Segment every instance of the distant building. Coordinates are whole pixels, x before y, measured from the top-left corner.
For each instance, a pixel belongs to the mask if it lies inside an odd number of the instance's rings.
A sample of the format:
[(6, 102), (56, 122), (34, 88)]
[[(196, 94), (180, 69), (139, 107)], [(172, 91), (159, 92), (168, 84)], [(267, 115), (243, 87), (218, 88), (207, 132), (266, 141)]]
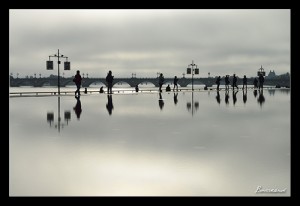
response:
[(274, 69), (272, 72), (271, 69), (267, 77), (270, 78), (275, 78), (276, 76)]

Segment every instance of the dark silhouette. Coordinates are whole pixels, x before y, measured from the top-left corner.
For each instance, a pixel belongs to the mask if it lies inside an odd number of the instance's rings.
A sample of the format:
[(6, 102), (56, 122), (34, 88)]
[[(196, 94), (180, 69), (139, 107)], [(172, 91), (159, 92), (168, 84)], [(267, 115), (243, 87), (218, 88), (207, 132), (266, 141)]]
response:
[(80, 74), (80, 72), (78, 69), (77, 72), (73, 80), (73, 81), (76, 85), (77, 89), (75, 92), (75, 97), (77, 92), (78, 95), (80, 95), (80, 90), (82, 78)]
[(87, 94), (87, 89), (86, 87), (84, 93)]
[(253, 92), (255, 99), (257, 95), (257, 90), (255, 89)]
[(76, 104), (73, 108), (73, 110), (74, 110), (78, 120), (80, 119), (80, 117), (82, 110), (81, 105), (80, 96), (75, 96), (75, 97), (77, 100)]
[(245, 105), (247, 101), (247, 90), (244, 91), (243, 89), (243, 101)]
[(257, 88), (258, 88), (258, 82), (257, 78), (254, 78), (253, 85), (254, 85), (254, 89)]
[(159, 106), (161, 110), (162, 110), (164, 106), (164, 102), (160, 91), (159, 96)]
[(246, 75), (244, 75), (243, 82), (243, 91), (245, 86), (247, 91), (247, 79)]
[(264, 76), (260, 73), (259, 78), (259, 89), (263, 89), (264, 80)]
[(101, 86), (100, 89), (99, 93), (104, 93), (103, 86)]
[(178, 94), (179, 93), (174, 93), (174, 104), (176, 105), (178, 102), (178, 98), (177, 100)]
[(175, 90), (175, 86), (178, 91), (178, 83), (177, 85), (178, 79), (176, 75), (174, 78), (173, 84), (174, 82), (174, 86), (173, 90)]
[(112, 111), (114, 107), (113, 108), (112, 96), (113, 95), (109, 94), (107, 96), (108, 101), (106, 105), (107, 110), (110, 116), (112, 113)]
[(229, 88), (230, 80), (229, 79), (229, 75), (226, 75), (225, 80), (225, 89), (228, 90)]
[(232, 93), (233, 99), (233, 103), (235, 106), (237, 99), (236, 95), (238, 91), (235, 92), (233, 89)]
[(138, 92), (139, 90), (139, 88), (137, 84), (135, 87), (135, 91)]
[(259, 103), (261, 107), (262, 105), (265, 101), (265, 98), (263, 94), (263, 90), (259, 90), (259, 95), (257, 100)]
[(220, 95), (218, 90), (217, 93), (216, 99), (219, 104), (220, 104), (221, 99), (220, 101)]
[(237, 78), (235, 74), (233, 74), (233, 82), (232, 83), (233, 91), (235, 87), (238, 89), (237, 82)]
[(229, 92), (227, 89), (225, 92), (225, 102), (227, 106), (229, 103)]
[(216, 80), (217, 88), (218, 92), (219, 90), (219, 89), (221, 78), (219, 75)]
[(168, 87), (167, 85), (166, 90), (167, 92), (171, 91), (170, 85), (168, 83)]
[(106, 77), (107, 87), (107, 92), (108, 94), (112, 94), (112, 89), (114, 76), (112, 76), (112, 72), (110, 71), (109, 71)]
[(158, 80), (159, 80), (159, 92), (162, 92), (162, 88), (161, 90), (163, 83), (164, 85), (164, 77), (162, 73), (161, 72)]

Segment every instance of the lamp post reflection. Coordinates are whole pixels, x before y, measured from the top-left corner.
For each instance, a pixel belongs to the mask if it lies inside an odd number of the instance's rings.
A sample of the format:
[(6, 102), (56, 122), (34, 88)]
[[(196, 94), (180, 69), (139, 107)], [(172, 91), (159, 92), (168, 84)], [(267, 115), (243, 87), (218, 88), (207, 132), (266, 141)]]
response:
[[(61, 122), (60, 107), (60, 96), (58, 96), (58, 115), (57, 122), (54, 122), (54, 112), (47, 112), (47, 122), (49, 122), (50, 126), (51, 129), (53, 125), (54, 127), (54, 128), (58, 130), (59, 133), (62, 127), (63, 129), (65, 125), (65, 123), (63, 122)], [(71, 112), (69, 110), (65, 110), (64, 113), (64, 120), (66, 123), (67, 126), (68, 124), (68, 123), (71, 119)]]
[(194, 92), (192, 92), (192, 101), (191, 102), (187, 102), (187, 110), (190, 111), (191, 111), (193, 117), (194, 111), (194, 107), (196, 112), (197, 111), (199, 107), (199, 102), (197, 101), (194, 102), (194, 98), (193, 95), (194, 97)]

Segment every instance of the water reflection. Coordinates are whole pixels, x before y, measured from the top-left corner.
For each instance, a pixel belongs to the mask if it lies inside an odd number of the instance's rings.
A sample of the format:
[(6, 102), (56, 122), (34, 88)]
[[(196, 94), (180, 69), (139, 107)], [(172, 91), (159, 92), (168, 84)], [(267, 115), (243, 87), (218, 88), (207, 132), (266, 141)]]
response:
[(109, 114), (110, 115), (112, 115), (112, 111), (114, 107), (113, 108), (112, 96), (113, 95), (109, 94), (107, 96), (107, 102), (106, 107)]
[(245, 105), (247, 101), (247, 89), (245, 90), (243, 90), (243, 101)]
[[(220, 91), (208, 96), (208, 91), (165, 93), (161, 94), (154, 92), (150, 94), (107, 95), (107, 99), (98, 94), (82, 95), (79, 100), (70, 95), (42, 97), (16, 97), (10, 99), (9, 137), (10, 143), (10, 165), (9, 178), (10, 195), (31, 196), (64, 195), (109, 195), (186, 195), (190, 196), (231, 195), (260, 195), (290, 195), (290, 103), (289, 96), (276, 89), (276, 95), (270, 97), (268, 91), (262, 91), (254, 98), (251, 89), (245, 107), (243, 101), (246, 91), (237, 93), (235, 97), (239, 99), (234, 107), (229, 98), (231, 91)], [(258, 186), (283, 189), (288, 188), (285, 194), (256, 194), (255, 191)], [(114, 117), (107, 115), (109, 104), (112, 110), (112, 96), (119, 110), (114, 112)], [(72, 119), (77, 119), (76, 108), (77, 102), (85, 110), (79, 121)], [(168, 106), (162, 111), (157, 108), (157, 100)], [(62, 132), (58, 134), (59, 123), (66, 124)], [(219, 95), (224, 97), (225, 92), (225, 100), (219, 105), (218, 101)], [(163, 184), (171, 186), (168, 190), (161, 189)], [(261, 110), (259, 100), (265, 105)], [(59, 116), (57, 105), (62, 112)], [(46, 113), (48, 123), (44, 121)], [(270, 176), (270, 171), (274, 171)]]
[(78, 120), (80, 119), (80, 117), (82, 110), (81, 105), (80, 96), (75, 96), (75, 99), (77, 99), (76, 105), (73, 107), (73, 111), (74, 110)]
[[(54, 121), (54, 116), (55, 116), (53, 111), (49, 112), (47, 112), (47, 121), (49, 124), (51, 129), (53, 125), (56, 130), (57, 128), (59, 133), (61, 129), (62, 128), (66, 125), (65, 124), (61, 122), (60, 107), (60, 96), (58, 96), (58, 110), (57, 112), (58, 116), (56, 124)], [(71, 114), (70, 110), (65, 110), (64, 113), (64, 120), (66, 123), (67, 126), (68, 124), (68, 123), (71, 119)], [(80, 108), (81, 110), (81, 105)], [(81, 111), (80, 112), (81, 114)]]
[(187, 102), (187, 105), (186, 106), (188, 111), (192, 113), (192, 117), (194, 115), (194, 111), (197, 111), (199, 107), (199, 102), (197, 101), (194, 102), (194, 92), (191, 92), (192, 94), (191, 102)]
[[(174, 101), (175, 106), (178, 102), (178, 92), (174, 92), (174, 98), (173, 96)], [(175, 89), (175, 84), (174, 87)]]
[(217, 91), (217, 94), (216, 99), (218, 103), (219, 105), (221, 101), (219, 91)]
[(232, 90), (233, 101), (233, 105), (235, 105), (237, 101), (237, 99), (236, 95), (238, 92), (239, 91)]
[(259, 103), (262, 108), (262, 104), (265, 102), (265, 98), (263, 94), (263, 90), (261, 90), (263, 89), (259, 90), (259, 95), (257, 100)]
[(226, 90), (225, 93), (225, 101), (226, 105), (229, 105), (229, 90)]
[(159, 92), (159, 106), (161, 110), (163, 109), (164, 105), (164, 100), (163, 100), (161, 92)]
[(257, 91), (256, 88), (253, 92), (255, 99), (257, 96)]

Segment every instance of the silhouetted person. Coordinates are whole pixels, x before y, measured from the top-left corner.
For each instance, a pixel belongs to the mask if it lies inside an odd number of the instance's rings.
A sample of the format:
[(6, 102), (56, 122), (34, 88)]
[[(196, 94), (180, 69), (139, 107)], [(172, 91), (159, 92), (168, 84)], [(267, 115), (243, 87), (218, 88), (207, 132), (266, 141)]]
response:
[(168, 83), (168, 87), (167, 85), (166, 90), (167, 92), (171, 91), (170, 85)]
[(235, 74), (233, 74), (233, 82), (232, 83), (233, 91), (235, 87), (238, 89), (237, 82), (237, 78)]
[(112, 94), (112, 89), (114, 76), (112, 76), (112, 72), (110, 71), (109, 71), (106, 77), (107, 87), (107, 92), (108, 94)]
[(225, 102), (228, 106), (229, 102), (229, 91), (227, 89), (225, 92)]
[(264, 80), (264, 76), (260, 73), (259, 78), (259, 89), (263, 89)]
[(238, 91), (235, 92), (234, 90), (232, 91), (233, 101), (234, 106), (235, 104), (237, 100), (237, 99), (236, 95)]
[(218, 92), (219, 90), (219, 89), (221, 78), (219, 75), (216, 80), (217, 88)]
[(138, 92), (139, 90), (139, 88), (137, 84), (135, 87), (135, 91)]
[(80, 117), (82, 110), (81, 105), (80, 96), (75, 96), (75, 97), (77, 100), (75, 107), (73, 107), (73, 111), (74, 110), (78, 120), (80, 119)]
[(229, 88), (230, 80), (229, 79), (229, 75), (226, 75), (225, 78), (225, 89), (228, 90)]
[(104, 93), (103, 86), (101, 86), (100, 89), (99, 93), (100, 91), (100, 93)]
[(258, 88), (258, 82), (257, 78), (254, 78), (253, 85), (254, 85), (254, 89)]
[(220, 104), (221, 99), (220, 101), (220, 95), (218, 90), (217, 93), (216, 99), (219, 104)]
[(86, 87), (84, 93), (87, 94), (87, 89)]
[(164, 102), (162, 98), (161, 91), (159, 94), (159, 106), (162, 111), (164, 104)]
[(80, 94), (80, 90), (82, 79), (81, 74), (80, 76), (80, 72), (81, 71), (77, 70), (76, 74), (73, 80), (73, 81), (75, 84), (77, 88), (77, 90), (75, 92), (75, 97), (77, 93), (79, 96)]
[(257, 95), (257, 90), (255, 89), (253, 92), (255, 99)]
[(247, 79), (246, 75), (244, 75), (243, 82), (243, 91), (245, 86), (247, 91)]
[(110, 116), (112, 113), (112, 111), (114, 107), (113, 108), (112, 96), (113, 95), (109, 94), (107, 96), (108, 101), (106, 105), (107, 110)]
[(164, 77), (162, 73), (161, 72), (158, 80), (159, 82), (159, 92), (162, 92), (162, 88), (161, 90), (163, 83), (164, 85)]
[(243, 99), (244, 105), (247, 101), (247, 90), (244, 91), (243, 89)]
[(259, 95), (257, 100), (261, 106), (263, 106), (261, 105), (265, 102), (265, 98), (263, 94), (263, 90), (259, 90)]
[(175, 86), (178, 91), (178, 83), (177, 85), (178, 80), (177, 76), (175, 76), (173, 81), (174, 85), (173, 91), (174, 89), (175, 91)]

